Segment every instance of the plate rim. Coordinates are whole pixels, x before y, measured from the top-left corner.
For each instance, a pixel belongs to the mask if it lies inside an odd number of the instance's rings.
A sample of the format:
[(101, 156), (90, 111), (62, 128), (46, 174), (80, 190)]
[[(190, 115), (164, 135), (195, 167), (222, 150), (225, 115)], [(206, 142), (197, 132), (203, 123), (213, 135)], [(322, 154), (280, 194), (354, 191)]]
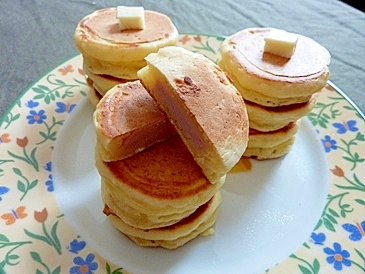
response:
[[(31, 84), (18, 95), (16, 99), (4, 113), (0, 120), (0, 128), (2, 127), (4, 122), (6, 118), (9, 114), (16, 106), (27, 93), (31, 91), (32, 88), (46, 76), (50, 74), (58, 68), (62, 66), (64, 64), (80, 56), (80, 54), (77, 54), (72, 57), (69, 58), (52, 69), (47, 72), (47, 73), (40, 77)], [(332, 87), (340, 96), (344, 98), (359, 115), (363, 122), (364, 120), (365, 122), (365, 116), (358, 107), (355, 102), (354, 102), (348, 97), (346, 93), (339, 88), (330, 80), (329, 79), (328, 84), (328, 85)], [(196, 35), (208, 37), (213, 37), (221, 39), (224, 39), (224, 36), (189, 33), (182, 33), (179, 35)], [(330, 179), (330, 183), (331, 185), (331, 181)]]

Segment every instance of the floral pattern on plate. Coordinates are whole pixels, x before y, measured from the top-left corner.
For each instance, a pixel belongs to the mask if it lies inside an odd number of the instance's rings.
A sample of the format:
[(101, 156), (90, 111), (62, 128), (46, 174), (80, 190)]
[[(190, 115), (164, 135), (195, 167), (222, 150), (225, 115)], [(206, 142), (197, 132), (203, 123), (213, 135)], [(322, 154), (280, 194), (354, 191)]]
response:
[[(71, 228), (55, 200), (51, 158), (53, 147), (64, 122), (79, 102), (87, 96), (88, 90), (82, 68), (82, 56), (76, 56), (53, 70), (42, 78), (20, 96), (1, 120), (0, 133), (0, 273), (19, 273), (23, 271), (34, 273), (127, 273), (122, 266), (114, 265), (94, 252), (85, 240)], [(294, 253), (283, 262), (266, 271), (266, 273), (324, 273), (342, 271), (365, 273), (365, 125), (363, 116), (338, 88), (331, 83), (321, 92), (316, 106), (308, 117), (320, 136), (330, 169), (331, 180), (326, 204), (321, 217), (308, 240)], [(180, 36), (179, 44), (184, 47), (204, 54), (216, 62), (219, 55), (219, 47), (223, 37), (184, 34)]]

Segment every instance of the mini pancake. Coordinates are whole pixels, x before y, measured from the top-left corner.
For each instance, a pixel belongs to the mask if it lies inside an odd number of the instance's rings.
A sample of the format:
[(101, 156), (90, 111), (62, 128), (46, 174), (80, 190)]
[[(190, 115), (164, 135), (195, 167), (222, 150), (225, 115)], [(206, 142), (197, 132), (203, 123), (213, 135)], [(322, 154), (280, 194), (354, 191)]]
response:
[[(304, 103), (309, 101), (311, 95), (305, 96), (300, 96), (281, 98), (263, 95), (263, 94), (255, 90), (244, 88), (234, 74), (230, 73), (229, 76), (233, 83), (241, 94), (245, 101), (246, 100), (255, 103), (259, 105), (271, 107), (282, 106), (294, 104)], [(223, 62), (219, 59), (218, 63), (221, 68), (226, 72)], [(270, 93), (275, 94), (275, 92), (273, 91)]]
[(106, 205), (104, 209), (104, 212), (113, 225), (120, 231), (140, 246), (152, 246), (154, 247), (159, 246), (170, 249), (174, 249), (187, 243), (201, 234), (210, 234), (214, 231), (212, 228), (216, 220), (218, 208), (222, 200), (220, 191), (218, 191), (209, 201), (199, 207), (191, 214), (173, 225), (152, 229), (137, 229), (125, 223)]
[(121, 160), (139, 152), (154, 144), (165, 140), (176, 133), (175, 129), (166, 116), (138, 80), (132, 82), (116, 85), (105, 94), (97, 105), (93, 115), (93, 121), (97, 139), (97, 144), (103, 161), (112, 161)]
[(255, 147), (247, 148), (244, 154), (244, 157), (255, 158), (253, 159), (261, 160), (265, 160), (277, 158), (281, 157), (288, 153), (290, 149), (294, 143), (296, 138), (296, 135), (294, 135), (282, 143), (279, 144), (273, 147), (265, 147), (267, 148)]
[(248, 119), (245, 105), (241, 96), (222, 70), (204, 55), (195, 53), (176, 46), (161, 48), (157, 53), (152, 53), (146, 57), (147, 66), (141, 69), (138, 73), (141, 82), (160, 107), (166, 114), (174, 126), (198, 164), (202, 169), (208, 180), (214, 183), (225, 174), (238, 162), (247, 146), (248, 136)]
[(127, 79), (113, 77), (113, 76), (105, 74), (96, 74), (92, 73), (84, 64), (83, 69), (85, 73), (92, 82), (93, 87), (103, 96), (107, 91), (113, 87), (118, 84), (124, 83), (128, 81)]
[(298, 34), (298, 38), (295, 50), (291, 58), (287, 58), (264, 52), (265, 39), (273, 28), (247, 28), (225, 39), (220, 48), (221, 58), (219, 62), (227, 72), (229, 76), (239, 81), (240, 86), (247, 90), (253, 90), (264, 96), (283, 99), (290, 98), (310, 96), (321, 89), (326, 85), (330, 75), (328, 66), (330, 62), (330, 55), (326, 48), (309, 38)]
[[(102, 179), (102, 184), (107, 183), (107, 190), (102, 192), (112, 196), (112, 200), (103, 194), (104, 203), (113, 202), (108, 205), (114, 213), (126, 223), (136, 228), (147, 229), (165, 226), (179, 221), (190, 214), (203, 204), (210, 200), (221, 188), (225, 181), (225, 175), (215, 184), (211, 184), (206, 178), (178, 135), (168, 139), (130, 157), (120, 161), (106, 162), (101, 160), (100, 155), (96, 148), (96, 160), (95, 164)], [(131, 210), (123, 210), (126, 204)]]
[(112, 63), (125, 63), (143, 60), (143, 58), (152, 52), (156, 52), (159, 48), (170, 45), (175, 45), (178, 38), (178, 31), (168, 16), (157, 12), (146, 10), (144, 11), (145, 25), (145, 29), (141, 30), (120, 30), (116, 16), (116, 8), (106, 8), (94, 12), (84, 17), (78, 24), (74, 33), (74, 41), (78, 49), (83, 55), (92, 57), (103, 62)]
[(248, 145), (246, 150), (243, 156), (258, 159), (267, 159), (280, 157), (287, 153), (294, 142), (297, 133), (300, 127), (301, 119), (290, 123), (284, 127), (275, 131), (267, 132), (261, 132), (250, 128), (249, 139)]
[(316, 104), (316, 100), (318, 96), (318, 93), (313, 94), (308, 102), (290, 105), (286, 106), (272, 107), (268, 107), (262, 106), (245, 100), (246, 107), (250, 121), (250, 128), (260, 131), (264, 132), (268, 132), (277, 130), (284, 127), (291, 122), (294, 122), (299, 119), (309, 114)]
[(128, 80), (138, 80), (137, 74), (138, 70), (146, 65), (146, 63), (143, 59), (138, 61), (130, 62), (126, 62), (112, 63), (99, 60), (90, 56), (84, 54), (83, 57), (84, 62), (84, 66), (89, 71), (94, 74), (100, 74), (109, 75), (115, 78), (120, 78)]
[(250, 136), (248, 144), (248, 148), (251, 147), (256, 147), (267, 148), (276, 146), (288, 139), (297, 133), (300, 127), (301, 123), (301, 119), (299, 119), (294, 122), (291, 122), (287, 125), (286, 126), (275, 131), (265, 132), (258, 131), (254, 129), (250, 128), (249, 135)]

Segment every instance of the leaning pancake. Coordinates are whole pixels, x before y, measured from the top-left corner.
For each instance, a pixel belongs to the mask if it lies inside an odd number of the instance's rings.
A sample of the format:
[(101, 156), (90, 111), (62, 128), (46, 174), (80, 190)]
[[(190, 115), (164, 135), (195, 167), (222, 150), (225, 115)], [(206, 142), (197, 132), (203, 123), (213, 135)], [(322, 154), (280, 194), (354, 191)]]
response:
[(290, 105), (286, 106), (272, 107), (267, 107), (260, 105), (247, 101), (245, 101), (246, 106), (250, 121), (250, 128), (260, 131), (265, 132), (274, 131), (282, 128), (291, 122), (294, 122), (299, 119), (307, 115), (313, 108), (315, 106), (318, 93), (313, 94), (308, 102)]
[(84, 17), (78, 24), (74, 33), (74, 40), (78, 49), (83, 55), (90, 56), (103, 62), (118, 63), (123, 63), (139, 61), (152, 52), (156, 52), (159, 48), (170, 45), (176, 44), (178, 37), (178, 31), (168, 16), (157, 12), (144, 10), (145, 28), (141, 30), (120, 30), (116, 16), (116, 8), (106, 8), (94, 12)]
[[(215, 184), (211, 184), (206, 178), (177, 134), (169, 139), (121, 161), (107, 162), (102, 161), (96, 151), (96, 166), (102, 179), (102, 183), (107, 182), (107, 189), (104, 193), (113, 197), (103, 196), (104, 202), (114, 201), (109, 206), (114, 213), (126, 223), (136, 228), (145, 229), (164, 226), (179, 221), (200, 206), (212, 198), (225, 182), (225, 175)], [(130, 210), (125, 210), (126, 204)]]
[(200, 235), (211, 234), (211, 230), (216, 220), (218, 208), (222, 200), (220, 191), (218, 191), (209, 201), (199, 207), (191, 214), (173, 225), (152, 229), (137, 229), (125, 223), (106, 205), (104, 212), (108, 217), (111, 222), (116, 228), (138, 244), (142, 246), (159, 246), (170, 249), (174, 249), (184, 244)]
[(116, 85), (106, 93), (97, 105), (93, 115), (94, 126), (97, 138), (97, 143), (101, 156), (104, 161), (112, 161), (124, 159), (156, 143), (164, 140), (175, 134), (176, 131), (170, 122), (138, 80), (137, 81)]
[(247, 146), (248, 136), (248, 119), (246, 109), (242, 97), (220, 68), (202, 54), (198, 54), (176, 46), (161, 48), (157, 53), (152, 53), (146, 57), (147, 65), (138, 72), (141, 82), (169, 118), (196, 161), (212, 184), (224, 175), (238, 162)]
[(243, 156), (248, 157), (259, 159), (267, 159), (280, 157), (288, 152), (291, 146), (294, 142), (296, 133), (298, 132), (301, 123), (301, 119), (290, 123), (284, 127), (275, 131), (267, 132), (261, 132), (250, 128), (249, 136), (250, 136), (247, 148)]
[(313, 40), (307, 37), (298, 34), (298, 38), (295, 50), (291, 58), (287, 58), (264, 52), (265, 38), (273, 28), (249, 28), (241, 31), (225, 39), (220, 48), (221, 58), (219, 62), (228, 74), (231, 77), (236, 79), (241, 87), (247, 90), (252, 90), (264, 96), (283, 99), (309, 96), (318, 91), (326, 85), (330, 74), (328, 66), (330, 62), (330, 54), (325, 48)]
[(127, 82), (127, 80), (125, 79), (113, 77), (113, 76), (105, 74), (96, 74), (91, 72), (84, 63), (83, 69), (85, 73), (92, 81), (92, 85), (102, 96), (110, 89), (116, 85), (119, 84)]

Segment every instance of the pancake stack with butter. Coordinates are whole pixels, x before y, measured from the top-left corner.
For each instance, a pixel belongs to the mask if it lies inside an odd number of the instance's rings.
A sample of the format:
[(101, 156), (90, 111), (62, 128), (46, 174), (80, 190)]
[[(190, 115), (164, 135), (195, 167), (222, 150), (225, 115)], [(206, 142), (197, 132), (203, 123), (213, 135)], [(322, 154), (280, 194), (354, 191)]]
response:
[[(91, 88), (89, 94), (91, 103), (95, 106), (99, 99), (111, 88), (117, 84), (135, 80), (137, 79), (137, 71), (147, 64), (144, 59), (150, 52), (156, 52), (159, 48), (170, 45), (175, 45), (178, 38), (178, 31), (168, 16), (154, 11), (145, 10), (141, 7), (119, 7), (115, 8), (109, 8), (98, 10), (84, 17), (78, 24), (74, 33), (74, 41), (76, 46), (83, 56), (83, 68), (88, 78), (88, 82)], [(126, 10), (127, 16), (136, 16), (136, 11), (141, 12), (139, 20), (139, 25), (133, 25), (129, 21), (122, 27), (122, 18), (131, 19), (127, 17), (117, 17), (119, 8)]]
[[(175, 46), (168, 46), (146, 56), (147, 66), (138, 71), (139, 80), (119, 84), (108, 90), (96, 106), (93, 117), (94, 125), (97, 137), (96, 152), (96, 166), (101, 178), (101, 194), (104, 205), (103, 211), (114, 226), (138, 245), (174, 249), (190, 241), (200, 235), (211, 235), (214, 231), (214, 226), (222, 199), (221, 190), (229, 171), (239, 160), (245, 151), (248, 140), (248, 116), (242, 97), (220, 68), (206, 57)], [(165, 92), (173, 93), (171, 98)]]
[(325, 48), (310, 38), (298, 34), (288, 33), (282, 30), (271, 28), (249, 28), (236, 33), (226, 38), (220, 47), (221, 57), (217, 64), (226, 72), (240, 92), (245, 101), (249, 118), (250, 130), (250, 138), (244, 156), (263, 160), (280, 157), (288, 153), (295, 140), (301, 119), (311, 111), (315, 105), (318, 93), (326, 85), (330, 75), (328, 66), (330, 62), (330, 54)]

